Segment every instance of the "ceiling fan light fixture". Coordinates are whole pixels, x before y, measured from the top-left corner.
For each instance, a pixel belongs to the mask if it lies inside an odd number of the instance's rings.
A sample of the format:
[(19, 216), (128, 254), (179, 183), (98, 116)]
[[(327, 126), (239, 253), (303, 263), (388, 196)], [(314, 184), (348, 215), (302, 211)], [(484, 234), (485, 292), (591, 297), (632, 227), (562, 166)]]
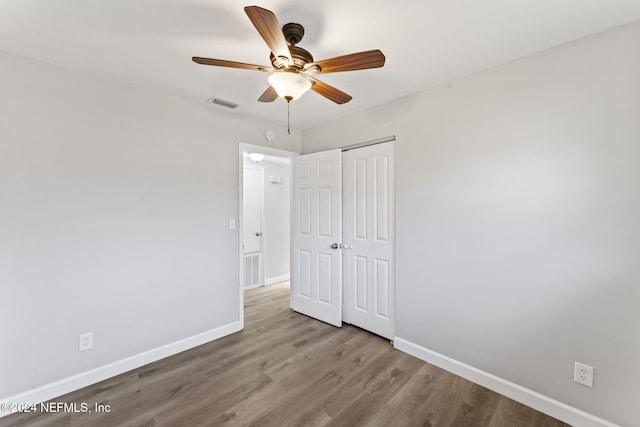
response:
[(273, 87), (280, 97), (288, 101), (297, 99), (311, 88), (312, 84), (309, 80), (294, 72), (282, 71), (272, 73), (268, 78), (269, 84)]

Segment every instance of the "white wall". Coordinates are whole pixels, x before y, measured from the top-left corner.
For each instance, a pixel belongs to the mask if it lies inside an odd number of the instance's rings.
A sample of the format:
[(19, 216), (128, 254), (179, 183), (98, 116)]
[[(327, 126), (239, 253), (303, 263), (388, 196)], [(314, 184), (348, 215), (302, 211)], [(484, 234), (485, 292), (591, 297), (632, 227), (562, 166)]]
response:
[[(228, 218), (238, 218), (238, 141), (260, 144), (265, 130), (274, 125), (255, 121), (204, 104), (196, 106), (175, 98), (159, 96), (5, 54), (0, 54), (0, 326), (0, 397), (12, 396), (225, 325), (239, 324), (238, 234), (228, 229)], [(300, 132), (290, 137), (281, 132), (275, 148), (300, 151)], [(78, 353), (78, 335), (90, 331), (95, 334), (93, 351)]]
[[(265, 217), (265, 278), (267, 282), (289, 275), (290, 271), (290, 185), (289, 160), (286, 159), (287, 164), (276, 162), (267, 157), (264, 162)], [(282, 178), (282, 183), (273, 183), (269, 181), (270, 176), (278, 176)]]
[[(638, 425), (637, 399), (640, 394), (640, 309), (640, 285), (640, 23), (635, 23), (455, 81), (451, 84), (394, 101), (303, 133), (303, 153), (396, 134), (397, 306), (397, 336), (602, 418), (625, 425)], [(578, 385), (572, 381), (574, 360), (596, 367), (594, 390)]]
[[(289, 275), (290, 263), (290, 160), (267, 155), (264, 160), (257, 164), (264, 169), (264, 229), (263, 233), (265, 282), (269, 284)], [(282, 183), (270, 183), (270, 176), (278, 176), (282, 178)], [(245, 158), (245, 165), (257, 165), (249, 159)]]

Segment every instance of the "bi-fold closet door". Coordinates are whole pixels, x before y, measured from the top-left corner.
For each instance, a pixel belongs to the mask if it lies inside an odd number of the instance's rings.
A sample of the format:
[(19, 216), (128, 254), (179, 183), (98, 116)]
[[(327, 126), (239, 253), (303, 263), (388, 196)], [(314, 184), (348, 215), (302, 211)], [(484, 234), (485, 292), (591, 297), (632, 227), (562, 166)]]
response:
[(339, 327), (343, 320), (392, 340), (395, 331), (394, 236), (394, 182), (393, 141), (343, 152), (334, 150), (300, 156), (293, 160), (293, 186), (291, 307), (295, 310)]
[(344, 322), (353, 324), (387, 338), (393, 339), (395, 333), (394, 238), (394, 181), (393, 141), (343, 152), (343, 208)]

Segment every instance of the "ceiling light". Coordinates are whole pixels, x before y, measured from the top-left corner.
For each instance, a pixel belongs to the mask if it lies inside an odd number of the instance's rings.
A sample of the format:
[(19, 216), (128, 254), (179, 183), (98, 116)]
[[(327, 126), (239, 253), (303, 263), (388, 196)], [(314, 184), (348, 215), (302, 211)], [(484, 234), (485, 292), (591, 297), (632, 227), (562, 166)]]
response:
[(303, 94), (310, 89), (312, 85), (310, 81), (295, 72), (282, 71), (273, 73), (267, 78), (271, 86), (275, 89), (279, 96), (288, 101), (288, 102), (299, 98)]
[(253, 161), (257, 163), (261, 161), (265, 158), (265, 154), (252, 152), (253, 153), (248, 153), (249, 158)]
[(268, 83), (273, 87), (278, 95), (287, 101), (288, 115), (288, 134), (291, 134), (290, 125), (290, 101), (297, 99), (312, 87), (312, 82), (294, 71), (277, 71), (268, 76)]

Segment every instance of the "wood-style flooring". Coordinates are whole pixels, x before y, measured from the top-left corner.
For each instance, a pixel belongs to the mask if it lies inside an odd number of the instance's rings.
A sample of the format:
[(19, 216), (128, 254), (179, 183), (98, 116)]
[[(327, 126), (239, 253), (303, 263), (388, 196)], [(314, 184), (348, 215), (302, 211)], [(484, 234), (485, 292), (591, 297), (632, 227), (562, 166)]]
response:
[(55, 399), (55, 402), (86, 403), (91, 410), (95, 403), (110, 406), (110, 413), (17, 413), (0, 419), (0, 426), (317, 426), (471, 426), (476, 427), (561, 426), (565, 424), (461, 378), (394, 349), (387, 340), (349, 325), (337, 328), (296, 313), (289, 309), (289, 283), (285, 283), (245, 292), (245, 329), (237, 333), (120, 375)]

